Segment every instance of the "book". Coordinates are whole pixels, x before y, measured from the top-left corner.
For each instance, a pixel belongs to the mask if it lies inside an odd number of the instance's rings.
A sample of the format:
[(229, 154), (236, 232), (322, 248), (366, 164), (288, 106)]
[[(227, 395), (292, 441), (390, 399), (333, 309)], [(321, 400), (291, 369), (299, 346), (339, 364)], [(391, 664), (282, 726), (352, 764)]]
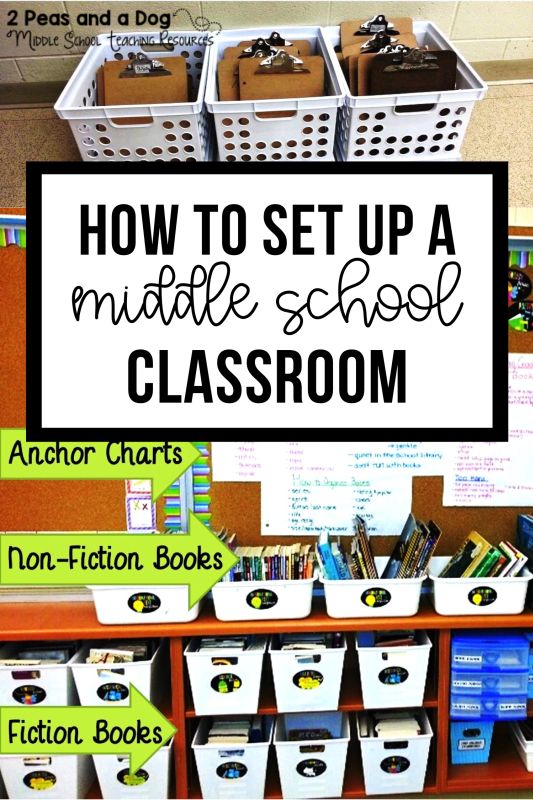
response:
[(474, 568), (478, 562), (478, 557), (489, 549), (491, 545), (481, 536), (473, 530), (465, 539), (461, 545), (441, 572), (439, 577), (449, 577), (451, 578), (464, 577)]
[(417, 524), (414, 516), (410, 513), (405, 523), (401, 534), (386, 565), (381, 577), (384, 578), (397, 578), (401, 565), (406, 555), (409, 542), (416, 530)]

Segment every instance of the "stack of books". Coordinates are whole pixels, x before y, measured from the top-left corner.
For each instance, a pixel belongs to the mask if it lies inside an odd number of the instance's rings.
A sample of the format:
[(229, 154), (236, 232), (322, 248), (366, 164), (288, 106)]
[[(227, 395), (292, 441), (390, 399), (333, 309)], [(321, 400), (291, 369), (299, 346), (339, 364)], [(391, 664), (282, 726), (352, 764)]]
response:
[(199, 642), (197, 652), (207, 653), (210, 652), (219, 652), (225, 650), (245, 650), (247, 646), (247, 636), (221, 637), (208, 637), (202, 637)]
[(76, 644), (71, 642), (41, 643), (37, 642), (30, 645), (26, 644), (8, 648), (9, 652), (2, 655), (0, 659), (0, 666), (16, 667), (53, 665), (66, 664), (73, 656), (76, 650)]
[(350, 547), (350, 552), (347, 552), (341, 543), (320, 542), (317, 546), (318, 557), (326, 578), (332, 580), (392, 578), (417, 578), (425, 575), (431, 558), (441, 535), (441, 531), (432, 520), (426, 525), (410, 514), (381, 577), (378, 574), (369, 539), (365, 522), (360, 516), (354, 519), (354, 535)]
[(325, 650), (329, 648), (337, 648), (342, 646), (343, 642), (343, 638), (341, 633), (325, 634), (327, 633), (288, 633), (280, 635), (280, 650), (289, 651), (307, 651)]
[(86, 663), (111, 665), (109, 664), (123, 664), (149, 660), (152, 656), (158, 642), (147, 640), (141, 640), (125, 641), (119, 640), (110, 642), (103, 646), (90, 648), (89, 654), (86, 658)]
[(518, 575), (528, 560), (527, 556), (518, 550), (508, 541), (501, 541), (497, 546), (493, 545), (477, 532), (472, 531), (465, 539), (459, 548), (446, 565), (440, 574), (441, 578), (447, 577), (452, 578), (465, 577), (512, 577)]
[(410, 711), (377, 711), (373, 712), (361, 712), (359, 715), (359, 730), (362, 738), (373, 737), (383, 739), (391, 739), (400, 740), (407, 737), (417, 736), (423, 733), (423, 728), (420, 721), (414, 713)]
[(235, 716), (231, 718), (218, 718), (213, 721), (209, 730), (206, 743), (218, 745), (241, 744), (254, 743), (263, 741), (263, 721), (260, 715), (252, 716)]
[(292, 545), (256, 546), (236, 546), (232, 548), (235, 555), (239, 558), (239, 562), (224, 576), (223, 580), (236, 582), (241, 581), (298, 580), (314, 578), (315, 555), (310, 544), (304, 545), (296, 543)]

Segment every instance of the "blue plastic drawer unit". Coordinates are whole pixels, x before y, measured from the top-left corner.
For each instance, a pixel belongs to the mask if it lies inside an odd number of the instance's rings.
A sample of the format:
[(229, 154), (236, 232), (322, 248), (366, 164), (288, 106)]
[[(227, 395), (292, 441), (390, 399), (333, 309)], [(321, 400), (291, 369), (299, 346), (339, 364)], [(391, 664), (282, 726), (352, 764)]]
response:
[(484, 695), (477, 696), (469, 694), (452, 693), (450, 697), (450, 718), (466, 720), (470, 719), (485, 720), (502, 720), (523, 719), (527, 718), (527, 695), (488, 696)]
[(451, 694), (457, 693), (475, 695), (526, 695), (528, 691), (528, 682), (529, 676), (527, 672), (489, 672), (452, 669), (451, 676)]
[(524, 635), (520, 634), (492, 633), (488, 635), (482, 632), (476, 633), (467, 632), (452, 636), (452, 652), (451, 665), (453, 670), (513, 672), (511, 671), (529, 671), (529, 639)]

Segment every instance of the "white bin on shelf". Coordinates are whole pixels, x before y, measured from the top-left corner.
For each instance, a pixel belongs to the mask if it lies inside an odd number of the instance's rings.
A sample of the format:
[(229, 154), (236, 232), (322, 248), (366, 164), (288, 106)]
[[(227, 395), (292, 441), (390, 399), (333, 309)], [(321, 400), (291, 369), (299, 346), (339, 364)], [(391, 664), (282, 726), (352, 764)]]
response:
[[(210, 123), (204, 103), (209, 48), (206, 34), (190, 31), (164, 32), (165, 40), (159, 49), (151, 48), (145, 52), (151, 59), (179, 55), (186, 59), (195, 97), (193, 101), (171, 104), (100, 106), (96, 94), (96, 72), (106, 60), (127, 59), (129, 53), (143, 51), (147, 40), (147, 34), (128, 32), (127, 43), (118, 46), (116, 35), (113, 41), (110, 34), (99, 35), (95, 44), (88, 49), (54, 106), (57, 115), (68, 121), (83, 160), (102, 161), (200, 161), (212, 159)], [(150, 34), (157, 45), (161, 42), (158, 34)], [(135, 119), (137, 124), (122, 121)]]
[(358, 634), (356, 638), (356, 647), (359, 663), (364, 707), (370, 709), (408, 707), (421, 706), (423, 702), (430, 652), (432, 644), (426, 632), (417, 632), (417, 644), (409, 646), (375, 647), (361, 646)]
[(142, 800), (162, 800), (169, 796), (170, 758), (173, 744), (169, 743), (157, 751), (132, 777), (129, 773), (129, 756), (105, 755), (93, 755), (94, 764), (103, 800), (126, 800), (130, 798), (138, 798)]
[[(283, 797), (288, 798), (333, 798), (342, 796), (347, 751), (350, 734), (349, 717), (342, 712), (332, 711), (319, 713), (304, 713), (281, 715), (277, 717), (274, 735), (274, 741)], [(327, 729), (334, 738), (312, 739), (305, 741), (289, 741), (290, 732), (299, 729), (321, 729)]]
[(165, 644), (160, 644), (151, 659), (144, 661), (137, 661), (129, 663), (104, 666), (97, 664), (85, 663), (85, 659), (89, 654), (90, 647), (99, 645), (94, 643), (85, 646), (80, 653), (80, 659), (72, 665), (72, 669), (81, 705), (93, 706), (104, 705), (122, 706), (130, 704), (130, 682), (142, 694), (153, 702), (158, 700), (161, 692), (164, 688), (164, 672), (165, 668), (164, 659), (167, 654)]
[(295, 580), (246, 581), (232, 582), (219, 581), (212, 589), (215, 614), (218, 619), (225, 621), (279, 619), (297, 619), (307, 617), (311, 611), (314, 577), (309, 579)]
[(366, 795), (381, 795), (413, 793), (414, 794), (423, 792), (430, 745), (433, 734), (426, 712), (418, 708), (417, 713), (423, 725), (423, 734), (409, 736), (396, 740), (361, 736), (360, 714), (357, 719), (358, 738), (360, 742)]
[(257, 712), (264, 655), (267, 643), (267, 637), (255, 636), (250, 638), (245, 650), (234, 649), (230, 648), (215, 652), (198, 652), (199, 639), (193, 639), (186, 648), (185, 652), (195, 711), (197, 715), (221, 714), (242, 714)]
[(451, 557), (439, 557), (430, 559), (429, 574), (433, 588), (433, 603), (436, 612), (443, 615), (465, 615), (520, 614), (524, 609), (528, 585), (532, 575), (525, 566), (519, 576), (497, 578), (438, 578), (440, 573)]
[(533, 740), (526, 739), (521, 728), (519, 723), (511, 723), (510, 726), (513, 736), (515, 745), (518, 753), (527, 771), (533, 772)]
[[(0, 666), (0, 706), (32, 705), (55, 706), (63, 706), (75, 704), (77, 699), (73, 677), (70, 667), (79, 660), (79, 651), (65, 664), (58, 664), (27, 666)], [(0, 648), (0, 659), (11, 658), (20, 647), (14, 644), (10, 644)]]
[(338, 708), (344, 661), (347, 645), (343, 635), (341, 647), (328, 647), (324, 650), (300, 650), (292, 651), (280, 649), (280, 643), (276, 636), (272, 638), (269, 648), (273, 674), (277, 708), (278, 712), (317, 711), (335, 710)]
[(265, 741), (256, 743), (220, 745), (206, 743), (211, 721), (208, 717), (201, 721), (192, 743), (198, 771), (202, 795), (203, 798), (231, 798), (231, 800), (259, 800), (264, 797), (266, 774), (269, 746), (272, 736), (273, 721), (269, 718), (265, 719), (266, 730)]
[[(342, 89), (345, 94), (345, 102), (339, 113), (336, 137), (336, 152), (339, 160), (347, 161), (384, 160), (435, 160), (450, 159), (457, 160), (475, 103), (485, 96), (487, 85), (433, 23), (428, 21), (413, 21), (413, 30), (419, 45), (435, 49), (455, 50), (457, 54), (457, 74), (456, 89), (438, 92), (403, 93), (396, 95), (352, 96), (342, 71)], [(340, 42), (340, 27), (324, 28), (326, 37), (335, 48)]]
[(197, 618), (200, 608), (199, 602), (189, 609), (188, 587), (184, 585), (176, 586), (89, 586), (92, 592), (96, 615), (101, 624), (136, 624), (188, 622)]
[(73, 798), (84, 798), (94, 779), (94, 771), (91, 755), (30, 756), (0, 755), (0, 767), (8, 797), (14, 800), (28, 800), (37, 796), (41, 796), (51, 800), (73, 800)]
[[(418, 612), (421, 588), (424, 577), (416, 578), (394, 579), (333, 580), (319, 577), (324, 587), (327, 614), (333, 618), (389, 617), (413, 616)], [(375, 557), (378, 574), (382, 573), (388, 561), (388, 557)]]
[[(217, 79), (217, 66), (226, 47), (238, 45), (242, 41), (252, 40), (265, 35), (266, 28), (231, 30), (222, 31), (215, 41), (210, 54), (209, 69), (206, 91), (206, 106), (214, 116), (220, 161), (249, 161), (286, 160), (334, 161), (334, 145), (337, 110), (344, 100), (341, 84), (342, 74), (336, 57), (330, 44), (319, 27), (283, 27), (275, 28), (286, 40), (303, 39), (311, 42), (314, 54), (322, 55), (325, 61), (326, 83), (326, 96), (272, 100), (238, 101), (219, 101)], [(279, 116), (273, 117), (272, 112), (279, 112)]]

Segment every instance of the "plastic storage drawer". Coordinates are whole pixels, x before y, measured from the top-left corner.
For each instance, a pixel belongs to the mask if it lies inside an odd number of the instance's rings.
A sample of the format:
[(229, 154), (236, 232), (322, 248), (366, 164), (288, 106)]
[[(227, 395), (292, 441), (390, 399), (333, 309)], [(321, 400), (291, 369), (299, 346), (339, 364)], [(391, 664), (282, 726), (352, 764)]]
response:
[(443, 615), (480, 615), (503, 614), (520, 614), (524, 609), (528, 585), (532, 575), (525, 566), (518, 576), (507, 578), (442, 578), (438, 576), (451, 557), (439, 557), (430, 559), (429, 571), (433, 592), (432, 597), (436, 612)]
[[(345, 101), (341, 85), (342, 75), (338, 61), (331, 45), (319, 27), (277, 27), (278, 32), (286, 39), (305, 39), (311, 42), (314, 54), (323, 55), (326, 71), (326, 94), (321, 97), (314, 97), (272, 100), (238, 101), (220, 101), (218, 97), (217, 80), (217, 67), (226, 47), (238, 45), (242, 41), (256, 39), (265, 35), (265, 28), (222, 31), (211, 48), (206, 95), (206, 104), (214, 119), (220, 160), (227, 161), (305, 160), (334, 161), (334, 144), (337, 109)], [(272, 115), (279, 111), (278, 117)]]
[(245, 650), (227, 649), (208, 652), (198, 652), (199, 639), (195, 639), (190, 642), (185, 652), (195, 711), (197, 715), (253, 713), (257, 712), (264, 655), (267, 644), (267, 637), (256, 636), (250, 637)]
[(450, 699), (450, 719), (470, 719), (503, 720), (524, 719), (527, 715), (527, 696), (521, 695), (494, 696), (486, 695), (477, 696), (452, 692)]
[[(461, 147), (475, 103), (484, 97), (488, 87), (457, 50), (457, 81), (455, 90), (436, 92), (409, 93), (394, 95), (352, 96), (343, 74), (342, 86), (345, 96), (345, 102), (339, 113), (336, 138), (336, 150), (339, 160), (348, 161), (379, 160), (429, 160), (458, 159)], [(415, 21), (412, 26), (419, 45), (437, 49), (455, 49), (436, 26), (430, 21)], [(340, 28), (325, 28), (326, 35), (335, 47), (340, 41)]]
[[(71, 665), (78, 661), (81, 655), (77, 651), (67, 664), (57, 664), (15, 667), (9, 666), (0, 666), (0, 706), (29, 705), (58, 706), (73, 705), (77, 699)], [(0, 649), (0, 658), (5, 659), (11, 657), (17, 645), (10, 644)]]
[(462, 722), (450, 722), (450, 756), (452, 764), (483, 763), (488, 762), (494, 726), (494, 722)]
[(71, 800), (75, 798), (84, 798), (94, 780), (93, 762), (90, 755), (26, 756), (0, 755), (0, 767), (8, 797), (14, 800), (27, 800), (40, 796), (56, 800)]
[[(421, 589), (424, 577), (416, 578), (396, 579), (332, 580), (321, 577), (320, 581), (324, 586), (327, 613), (330, 617), (339, 618), (412, 616), (416, 614), (419, 606)], [(375, 557), (378, 574), (382, 573), (389, 559), (385, 557)]]
[(95, 755), (93, 758), (103, 800), (126, 800), (130, 798), (139, 798), (139, 800), (162, 800), (168, 798), (169, 790), (171, 742), (157, 751), (132, 777), (129, 773), (129, 756), (103, 755)]
[[(110, 34), (98, 35), (96, 44), (89, 48), (55, 104), (55, 111), (62, 119), (67, 119), (83, 160), (104, 161), (199, 161), (211, 159), (213, 138), (210, 132), (210, 121), (204, 105), (204, 97), (210, 48), (206, 46), (207, 35), (190, 31), (165, 33), (167, 39), (158, 50), (150, 48), (149, 57), (154, 58), (176, 55), (186, 58), (188, 71), (196, 97), (194, 101), (171, 104), (96, 106), (96, 72), (106, 60), (129, 58), (127, 54), (143, 49), (147, 34), (128, 32), (127, 43), (117, 46), (117, 39)], [(121, 123), (126, 117), (137, 122)]]
[(392, 740), (375, 737), (361, 737), (360, 720), (359, 714), (357, 721), (364, 776), (365, 791), (367, 795), (382, 795), (412, 793), (422, 793), (424, 786), (430, 745), (433, 734), (426, 712), (419, 709), (418, 714), (422, 723), (423, 730), (422, 734)]
[(452, 635), (451, 660), (452, 669), (472, 671), (527, 672), (528, 668), (529, 647), (526, 637), (519, 634), (486, 635), (480, 634), (470, 635), (464, 634)]
[[(283, 798), (332, 798), (341, 797), (343, 786), (350, 730), (348, 716), (340, 712), (332, 712), (290, 714), (277, 716), (274, 738)], [(289, 741), (290, 732), (299, 729), (327, 729), (333, 738), (319, 739), (312, 738), (306, 741)]]
[(343, 635), (341, 647), (328, 647), (324, 650), (299, 650), (287, 651), (281, 650), (278, 639), (274, 636), (269, 647), (275, 690), (277, 710), (281, 712), (336, 710), (338, 706), (346, 649), (346, 640)]
[(311, 611), (314, 578), (300, 580), (278, 580), (260, 581), (218, 582), (212, 589), (215, 614), (218, 619), (225, 621), (274, 619), (297, 619), (307, 617)]
[(517, 694), (526, 696), (528, 688), (528, 672), (483, 672), (451, 669), (451, 689), (453, 693), (459, 692), (474, 695), (496, 694), (503, 695)]
[(222, 745), (206, 743), (211, 722), (208, 718), (201, 721), (192, 743), (199, 776), (200, 784), (203, 798), (231, 798), (231, 800), (248, 800), (252, 798), (259, 800), (264, 797), (266, 774), (269, 746), (272, 737), (273, 719), (267, 719), (267, 734), (264, 742), (241, 744), (232, 744)]
[(356, 646), (359, 663), (364, 708), (372, 709), (422, 706), (423, 701), (430, 653), (432, 644), (426, 632), (419, 632), (417, 645), (392, 647), (368, 647), (361, 644), (363, 637), (358, 633), (356, 637)]
[(164, 660), (168, 652), (164, 643), (159, 646), (150, 660), (104, 666), (100, 664), (85, 663), (85, 659), (88, 655), (91, 645), (86, 645), (80, 652), (80, 660), (72, 667), (81, 705), (93, 706), (104, 705), (122, 706), (130, 704), (130, 682), (147, 698), (153, 702), (158, 700), (161, 693), (164, 688), (165, 666)]

